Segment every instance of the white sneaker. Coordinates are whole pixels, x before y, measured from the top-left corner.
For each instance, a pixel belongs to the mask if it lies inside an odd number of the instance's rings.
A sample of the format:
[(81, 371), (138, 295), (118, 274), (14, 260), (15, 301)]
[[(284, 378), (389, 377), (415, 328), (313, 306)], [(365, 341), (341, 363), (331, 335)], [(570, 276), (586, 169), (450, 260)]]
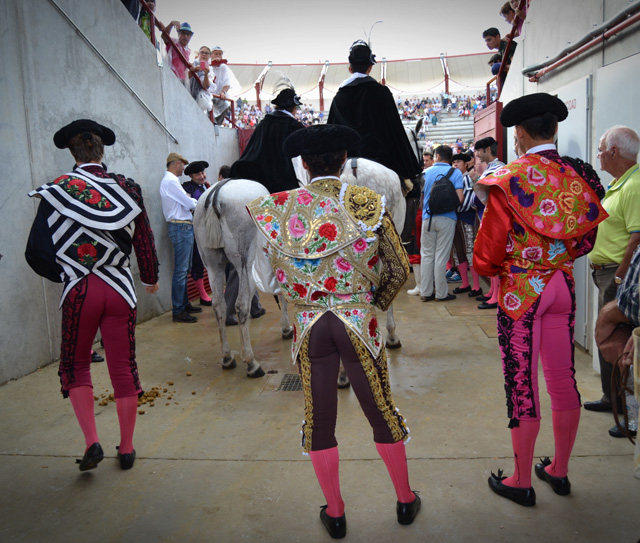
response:
[(407, 294), (413, 296), (419, 296), (420, 294), (420, 288), (421, 287), (417, 286), (412, 289), (407, 290)]

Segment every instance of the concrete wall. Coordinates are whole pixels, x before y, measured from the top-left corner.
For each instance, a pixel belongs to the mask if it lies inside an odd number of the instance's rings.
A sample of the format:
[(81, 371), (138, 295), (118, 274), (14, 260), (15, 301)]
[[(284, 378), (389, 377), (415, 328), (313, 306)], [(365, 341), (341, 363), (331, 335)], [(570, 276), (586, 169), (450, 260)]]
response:
[[(58, 150), (52, 143), (53, 134), (61, 127), (77, 118), (91, 118), (112, 128), (117, 138), (114, 146), (106, 148), (104, 159), (110, 170), (131, 177), (142, 186), (147, 209), (155, 235), (160, 263), (160, 290), (156, 296), (149, 296), (140, 287), (138, 313), (140, 322), (170, 310), (170, 288), (172, 268), (172, 251), (162, 213), (158, 187), (165, 170), (165, 159), (169, 152), (176, 151), (192, 160), (199, 159), (209, 161), (208, 179), (215, 180), (220, 165), (232, 163), (238, 156), (237, 133), (231, 129), (215, 129), (167, 65), (159, 67), (153, 47), (118, 0), (87, 2), (83, 0), (4, 0), (0, 5), (0, 95), (0, 157), (3, 167), (0, 183), (0, 363), (0, 383), (23, 376), (58, 358), (60, 341), (59, 286), (44, 280), (31, 271), (24, 258), (24, 248), (38, 202), (27, 197), (27, 192), (72, 169), (73, 160), (68, 150)], [(134, 275), (138, 276), (134, 258)]]

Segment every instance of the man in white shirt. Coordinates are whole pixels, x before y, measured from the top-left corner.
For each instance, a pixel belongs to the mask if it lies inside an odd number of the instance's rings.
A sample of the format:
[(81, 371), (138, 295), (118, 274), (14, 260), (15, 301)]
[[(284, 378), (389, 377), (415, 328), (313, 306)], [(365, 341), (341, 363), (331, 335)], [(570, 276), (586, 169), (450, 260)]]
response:
[(178, 153), (171, 153), (167, 158), (167, 170), (160, 184), (160, 193), (164, 217), (168, 224), (169, 237), (174, 249), (174, 269), (172, 281), (172, 304), (173, 322), (197, 323), (197, 318), (190, 314), (201, 312), (201, 308), (193, 306), (189, 303), (187, 292), (187, 275), (190, 267), (194, 241), (194, 235), (192, 219), (193, 213), (197, 203), (196, 199), (190, 197), (182, 187), (178, 177), (183, 174), (185, 166), (190, 162)]

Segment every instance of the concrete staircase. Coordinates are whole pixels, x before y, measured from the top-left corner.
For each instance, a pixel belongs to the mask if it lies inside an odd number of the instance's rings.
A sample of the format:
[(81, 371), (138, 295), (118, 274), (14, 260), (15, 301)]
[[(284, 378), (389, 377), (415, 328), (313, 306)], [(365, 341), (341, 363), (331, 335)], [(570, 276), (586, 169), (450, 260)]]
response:
[[(453, 144), (460, 136), (465, 144), (474, 139), (474, 127), (473, 116), (466, 119), (458, 116), (457, 112), (454, 113), (440, 112), (439, 117), (439, 122), (435, 127), (430, 124), (425, 132), (427, 139), (439, 143)], [(403, 121), (404, 125), (411, 128), (415, 128), (417, 121)], [(425, 139), (420, 142), (424, 143)]]

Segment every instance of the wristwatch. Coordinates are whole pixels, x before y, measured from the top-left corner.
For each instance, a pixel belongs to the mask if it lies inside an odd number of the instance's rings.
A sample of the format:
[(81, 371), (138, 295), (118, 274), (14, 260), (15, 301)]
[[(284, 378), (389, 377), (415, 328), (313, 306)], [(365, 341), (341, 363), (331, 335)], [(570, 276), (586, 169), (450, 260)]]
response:
[(618, 285), (622, 284), (623, 280), (624, 279), (618, 276), (615, 276), (614, 281), (615, 284)]

